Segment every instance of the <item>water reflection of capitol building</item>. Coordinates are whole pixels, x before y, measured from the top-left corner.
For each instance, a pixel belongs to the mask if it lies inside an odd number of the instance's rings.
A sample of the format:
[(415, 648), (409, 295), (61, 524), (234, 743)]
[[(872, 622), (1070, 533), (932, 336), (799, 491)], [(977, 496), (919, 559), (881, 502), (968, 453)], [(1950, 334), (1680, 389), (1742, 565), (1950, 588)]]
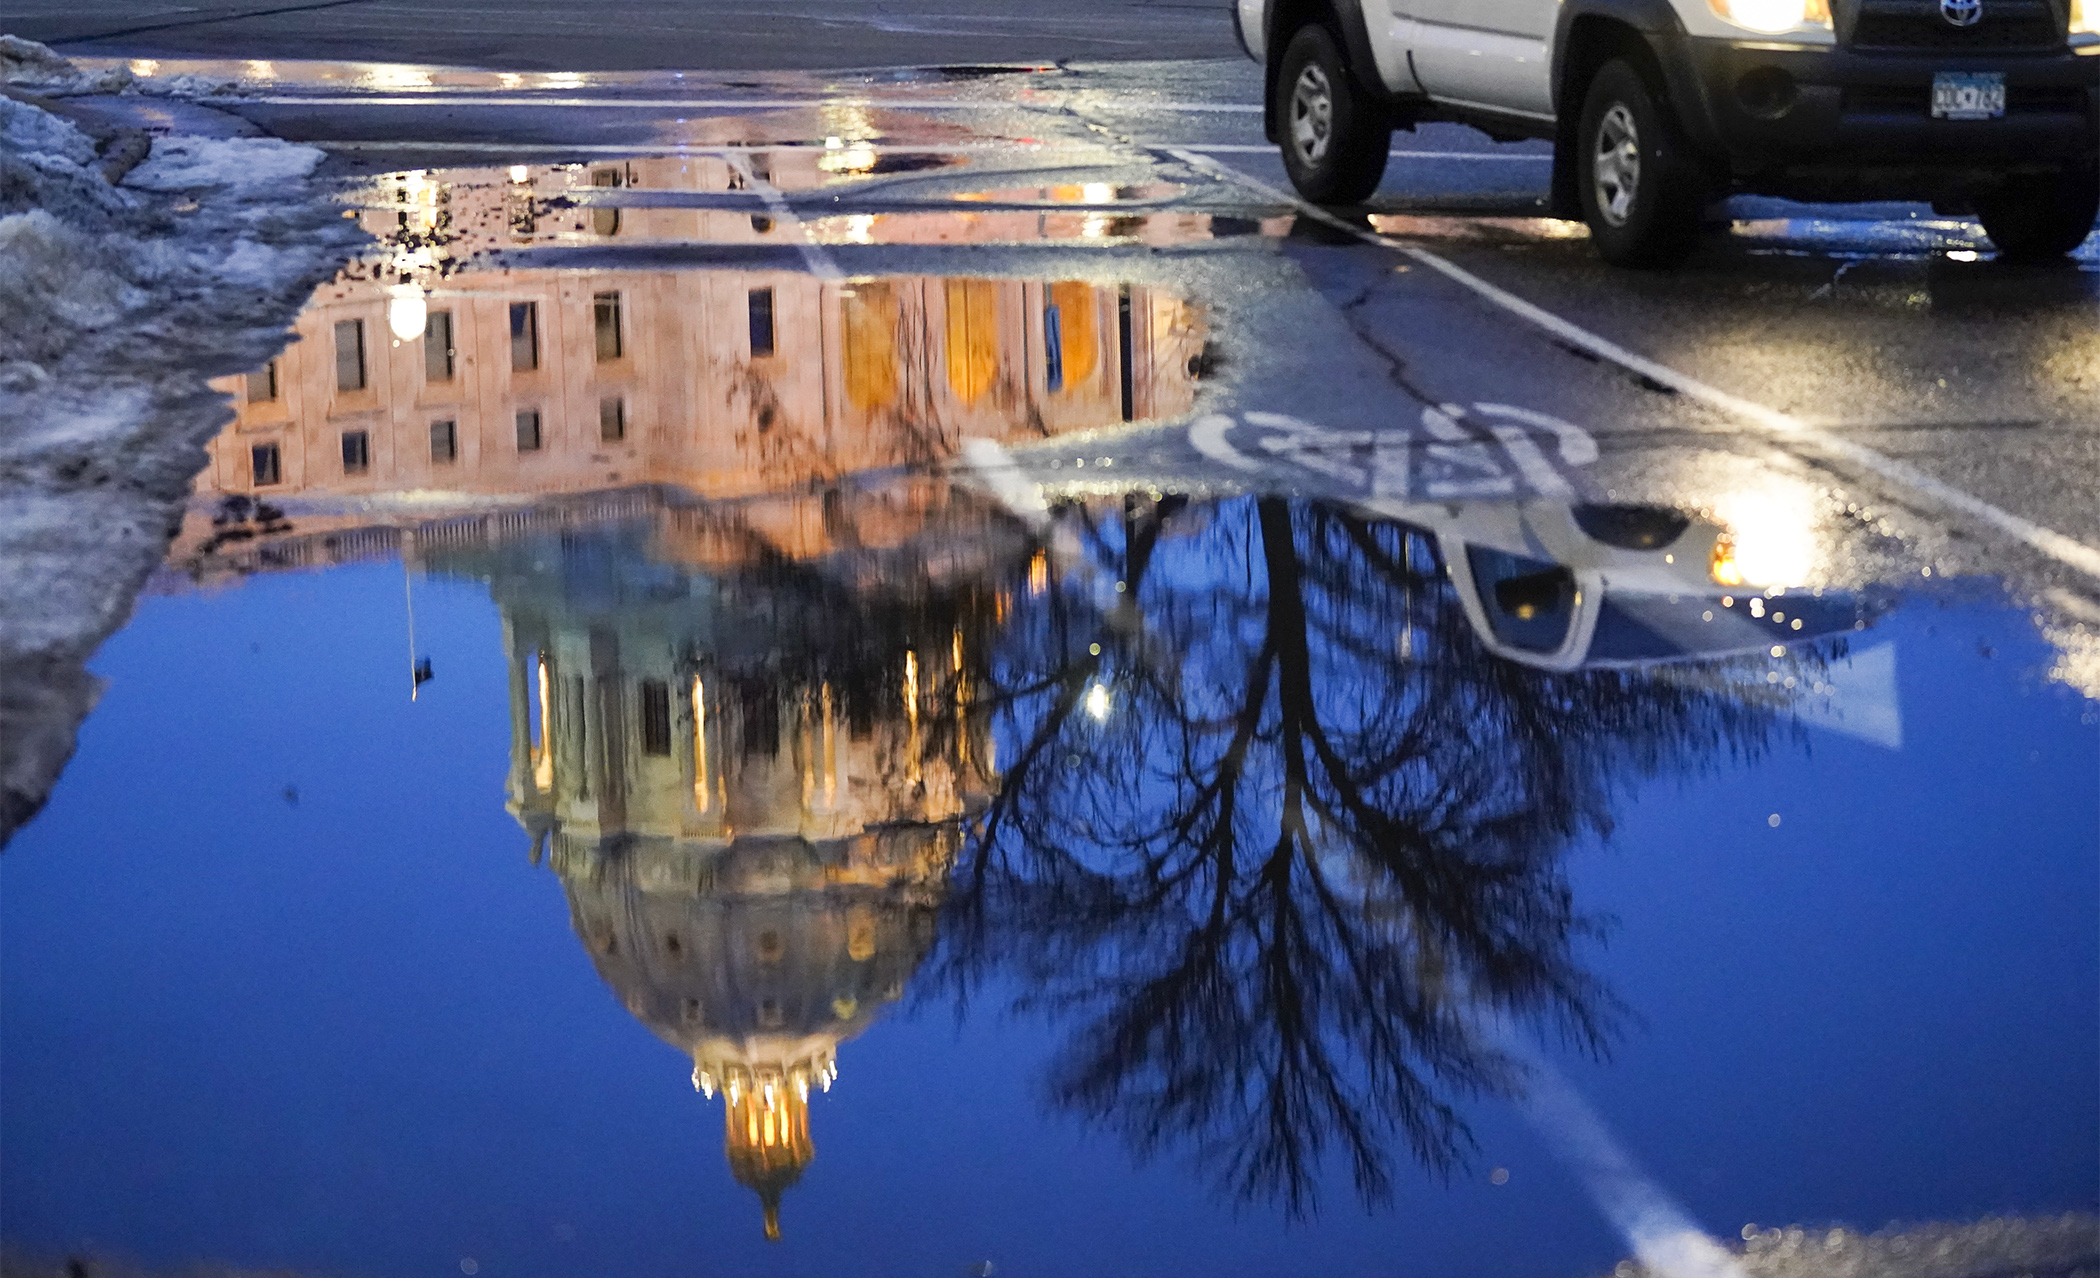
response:
[[(758, 216), (708, 209), (566, 207), (559, 196), (578, 187), (726, 192), (744, 182), (723, 160), (682, 158), (579, 168), (462, 171), (403, 179), (393, 192), (398, 208), (364, 213), (366, 227), (393, 244), (367, 277), (324, 284), (296, 324), (297, 341), (267, 368), (234, 383), (237, 423), (214, 442), (204, 487), (223, 493), (373, 495), (419, 490), (494, 495), (551, 494), (663, 481), (717, 496), (950, 454), (963, 436), (1019, 439), (1180, 413), (1192, 402), (1190, 362), (1203, 340), (1188, 304), (1150, 288), (1068, 282), (911, 276), (829, 281), (797, 268), (801, 231)], [(463, 255), (487, 248), (641, 243), (698, 239), (779, 269), (449, 269)], [(871, 230), (922, 242), (1057, 233), (1038, 215), (992, 212)], [(789, 156), (808, 173), (773, 173), (783, 188), (815, 184), (823, 157)], [(865, 237), (880, 218), (852, 218), (840, 234)]]
[[(886, 603), (880, 563), (907, 525), (883, 508), (844, 534), (853, 575), (814, 586), (807, 563), (786, 574), (751, 568), (749, 524), (699, 511), (672, 511), (599, 544), (602, 556), (584, 563), (557, 539), (523, 541), (442, 559), (442, 569), (486, 578), (502, 614), (509, 663), (512, 740), (508, 805), (565, 884), (576, 933), (606, 983), (631, 1014), (690, 1059), (694, 1087), (723, 1104), (726, 1152), (733, 1175), (760, 1195), (768, 1237), (778, 1237), (780, 1198), (814, 1157), (809, 1099), (838, 1077), (838, 1050), (896, 1001), (933, 940), (935, 917), (966, 815), (986, 800), (995, 763), (982, 719), (968, 707), (998, 599), (973, 585)], [(831, 511), (835, 535), (856, 513)]]
[[(395, 554), (427, 571), (485, 580), (501, 612), (509, 667), (513, 743), (507, 803), (565, 886), (578, 939), (627, 1011), (690, 1059), (694, 1086), (722, 1104), (730, 1169), (761, 1197), (768, 1236), (777, 1236), (780, 1199), (814, 1157), (809, 1099), (839, 1076), (839, 1049), (893, 1005), (926, 952), (963, 821), (993, 786), (997, 760), (968, 699), (1004, 601), (990, 586), (1008, 555), (947, 485), (910, 483), (849, 497), (824, 482), (859, 471), (940, 459), (974, 435), (1016, 441), (1186, 411), (1203, 335), (1185, 303), (1141, 286), (923, 277), (838, 281), (781, 269), (441, 269), (448, 257), (491, 247), (698, 237), (726, 245), (774, 245), (783, 233), (762, 218), (716, 210), (564, 207), (545, 198), (569, 186), (733, 189), (731, 170), (710, 159), (404, 179), (394, 209), (364, 215), (397, 255), (374, 274), (324, 285), (297, 324), (298, 339), (270, 367), (234, 383), (236, 422), (218, 437), (169, 561), (177, 579), (200, 580)], [(804, 156), (808, 173), (770, 175), (783, 188), (815, 183), (822, 160)]]

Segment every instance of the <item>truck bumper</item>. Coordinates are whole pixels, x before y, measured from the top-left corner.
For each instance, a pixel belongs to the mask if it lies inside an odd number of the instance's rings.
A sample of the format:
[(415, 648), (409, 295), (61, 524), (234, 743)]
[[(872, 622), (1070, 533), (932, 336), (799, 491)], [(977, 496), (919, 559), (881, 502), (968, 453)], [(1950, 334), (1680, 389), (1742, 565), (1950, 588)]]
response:
[[(1849, 184), (1912, 193), (2015, 172), (2093, 163), (2100, 152), (2100, 56), (2067, 52), (2052, 54), (1861, 53), (1826, 47), (1792, 49), (1754, 42), (1680, 37), (1684, 45), (1680, 81), (1672, 86), (1686, 129), (1701, 148), (1725, 162), (1738, 180), (1812, 178), (1817, 171), (1849, 175)], [(2008, 102), (2004, 116), (1984, 121), (1931, 118), (1933, 78), (1941, 71), (1992, 72), (2004, 75)]]

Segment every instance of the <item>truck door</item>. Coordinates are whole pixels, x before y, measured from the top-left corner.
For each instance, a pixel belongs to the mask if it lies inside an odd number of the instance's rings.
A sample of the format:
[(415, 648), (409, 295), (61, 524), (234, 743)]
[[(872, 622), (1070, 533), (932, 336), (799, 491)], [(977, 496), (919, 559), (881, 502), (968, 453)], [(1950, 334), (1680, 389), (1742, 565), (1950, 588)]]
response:
[(1390, 0), (1410, 49), (1417, 78), (1430, 96), (1546, 120), (1552, 117), (1549, 46), (1560, 0)]

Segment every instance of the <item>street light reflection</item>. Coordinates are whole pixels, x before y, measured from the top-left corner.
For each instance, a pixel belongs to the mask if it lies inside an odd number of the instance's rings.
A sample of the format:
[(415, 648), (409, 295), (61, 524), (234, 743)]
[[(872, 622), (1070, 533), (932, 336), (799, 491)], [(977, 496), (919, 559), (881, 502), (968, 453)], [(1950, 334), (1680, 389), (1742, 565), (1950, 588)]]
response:
[(370, 88), (389, 90), (426, 89), (433, 86), (432, 76), (426, 71), (415, 67), (393, 64), (378, 63), (370, 64), (362, 78)]
[(426, 297), (422, 290), (412, 285), (403, 284), (391, 289), (387, 309), (387, 318), (390, 331), (400, 341), (411, 341), (424, 335), (428, 321), (428, 306)]
[(827, 138), (826, 143), (826, 153), (818, 162), (817, 167), (822, 171), (834, 173), (864, 173), (874, 168), (878, 158), (875, 151), (865, 143), (856, 143), (847, 148), (839, 138)]
[(1819, 560), (1815, 529), (1817, 515), (1814, 495), (1802, 484), (1780, 476), (1763, 477), (1755, 487), (1732, 490), (1715, 502), (1715, 516), (1730, 532), (1714, 551), (1713, 576), (1718, 584), (1785, 588), (1809, 583)]

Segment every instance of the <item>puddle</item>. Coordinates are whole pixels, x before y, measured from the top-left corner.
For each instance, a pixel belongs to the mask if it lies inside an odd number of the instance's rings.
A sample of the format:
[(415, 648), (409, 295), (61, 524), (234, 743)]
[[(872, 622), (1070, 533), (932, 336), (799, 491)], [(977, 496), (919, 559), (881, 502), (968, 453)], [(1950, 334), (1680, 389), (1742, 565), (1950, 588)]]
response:
[[(1106, 1256), (1166, 1269), (1190, 1247), (1226, 1269), (1350, 1262), (1401, 1246), (1455, 1273), (1499, 1273), (1519, 1255), (1596, 1273), (1620, 1253), (1522, 1119), (1531, 1049), (1581, 1084), (1718, 1230), (1842, 1201), (1845, 1219), (1963, 1218), (2009, 1199), (2082, 1207), (2091, 1184), (2093, 972), (2060, 956), (2091, 949), (2095, 719), (2091, 703), (2040, 682), (2025, 618), (1956, 592), (1712, 600), (1737, 551), (1711, 521), (1655, 508), (1459, 502), (1410, 523), (1315, 499), (1098, 497), (1061, 503), (1032, 527), (983, 494), (925, 475), (727, 468), (710, 484), (592, 491), (590, 469), (456, 463), (514, 504), (473, 514), (355, 511), (309, 526), (291, 503), (400, 486), (384, 474), (344, 484), (333, 439), (273, 518), (218, 499), (254, 536), (192, 521), (137, 621), (97, 661), (112, 686), (51, 806), (6, 857), (8, 1230), (45, 1252), (92, 1245), (164, 1266), (204, 1255), (300, 1270), (566, 1272), (653, 1257), (752, 1256), (770, 1235), (820, 1264), (868, 1211), (895, 1223), (854, 1250), (885, 1265), (1079, 1268)], [(199, 507), (240, 486), (247, 420), (218, 443)], [(976, 1205), (962, 1234), (916, 1213), (963, 1182)]]

